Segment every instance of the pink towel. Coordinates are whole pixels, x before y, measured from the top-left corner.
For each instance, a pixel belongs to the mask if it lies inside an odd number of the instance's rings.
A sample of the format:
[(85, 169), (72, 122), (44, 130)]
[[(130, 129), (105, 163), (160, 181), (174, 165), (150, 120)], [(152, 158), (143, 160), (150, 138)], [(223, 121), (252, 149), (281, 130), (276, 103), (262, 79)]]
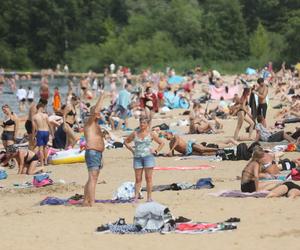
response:
[(210, 86), (210, 91), (211, 99), (218, 100), (223, 96), (224, 98), (224, 100), (228, 100), (233, 99), (234, 95), (238, 93), (239, 91), (239, 86), (233, 86), (229, 87), (228, 92), (227, 94), (224, 86), (217, 88), (214, 86)]

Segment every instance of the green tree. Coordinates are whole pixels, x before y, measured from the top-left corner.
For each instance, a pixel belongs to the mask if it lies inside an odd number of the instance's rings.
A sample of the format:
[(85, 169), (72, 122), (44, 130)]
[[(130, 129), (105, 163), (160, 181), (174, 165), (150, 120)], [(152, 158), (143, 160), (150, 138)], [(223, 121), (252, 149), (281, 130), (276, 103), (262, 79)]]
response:
[(211, 0), (205, 2), (204, 7), (205, 13), (203, 19), (203, 37), (205, 45), (206, 58), (216, 60), (235, 60), (245, 58), (248, 53), (248, 40), (246, 34), (246, 29), (244, 19), (241, 13), (241, 7), (238, 0), (227, 1), (225, 0)]
[(270, 52), (269, 47), (269, 40), (267, 32), (264, 27), (261, 23), (259, 23), (255, 32), (251, 35), (250, 42), (250, 51), (251, 55), (258, 59), (265, 58), (269, 53)]

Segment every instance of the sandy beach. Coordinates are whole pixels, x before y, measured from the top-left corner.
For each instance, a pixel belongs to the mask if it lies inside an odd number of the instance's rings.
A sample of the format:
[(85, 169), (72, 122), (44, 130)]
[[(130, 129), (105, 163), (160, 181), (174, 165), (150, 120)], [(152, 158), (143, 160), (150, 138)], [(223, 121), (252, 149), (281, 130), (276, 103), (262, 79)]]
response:
[[(167, 234), (123, 235), (95, 233), (96, 228), (103, 224), (116, 221), (120, 217), (125, 218), (127, 223), (132, 222), (137, 204), (97, 204), (92, 208), (87, 208), (76, 206), (40, 206), (39, 202), (48, 196), (55, 196), (61, 198), (67, 198), (77, 193), (82, 194), (87, 177), (87, 172), (85, 164), (77, 164), (48, 166), (46, 171), (51, 171), (50, 177), (58, 184), (42, 188), (29, 188), (23, 189), (13, 188), (13, 184), (32, 181), (32, 176), (17, 175), (16, 169), (8, 170), (8, 179), (0, 181), (0, 186), (5, 187), (0, 190), (0, 229), (1, 249), (9, 250), (30, 249), (140, 249), (244, 249), (299, 249), (298, 245), (300, 233), (299, 221), (300, 215), (298, 211), (300, 204), (300, 199), (275, 198), (271, 199), (245, 198), (222, 198), (208, 195), (223, 190), (240, 189), (240, 183), (237, 179), (247, 161), (228, 161), (214, 162), (195, 160), (175, 160), (179, 157), (159, 157), (155, 159), (158, 166), (195, 166), (205, 164), (209, 164), (216, 167), (208, 170), (168, 171), (154, 171), (154, 185), (169, 184), (176, 182), (187, 182), (194, 183), (200, 178), (211, 177), (216, 187), (212, 189), (154, 192), (153, 196), (154, 200), (169, 207), (174, 216), (183, 216), (201, 222), (219, 222), (234, 216), (242, 219), (236, 230), (216, 233), (193, 235)], [(104, 167), (100, 174), (99, 183), (96, 189), (96, 198), (101, 199), (111, 199), (114, 192), (124, 181), (134, 181), (134, 175), (132, 167), (132, 154), (127, 150), (124, 148), (104, 150)], [(236, 124), (236, 120), (227, 118), (224, 122), (224, 134), (198, 135), (183, 135), (185, 139), (193, 138), (198, 142), (207, 141), (216, 143), (232, 137)], [(171, 123), (179, 118), (188, 119), (188, 117), (181, 116), (182, 110), (173, 110), (167, 114), (171, 118), (166, 118), (162, 115), (157, 115), (153, 121), (154, 125), (164, 122)], [(268, 122), (274, 123), (273, 116), (274, 110), (268, 109)], [(284, 157), (291, 159), (296, 158), (299, 153), (286, 153)], [(181, 132), (187, 132), (188, 126), (178, 127), (171, 128)], [(138, 124), (136, 119), (130, 118), (130, 127), (133, 128)], [(296, 124), (288, 124), (285, 131), (293, 131)], [(271, 100), (269, 107), (279, 103), (275, 100)], [(163, 153), (168, 151), (167, 140), (165, 146)], [(140, 203), (146, 202), (144, 198)], [(245, 123), (242, 130), (244, 132)]]

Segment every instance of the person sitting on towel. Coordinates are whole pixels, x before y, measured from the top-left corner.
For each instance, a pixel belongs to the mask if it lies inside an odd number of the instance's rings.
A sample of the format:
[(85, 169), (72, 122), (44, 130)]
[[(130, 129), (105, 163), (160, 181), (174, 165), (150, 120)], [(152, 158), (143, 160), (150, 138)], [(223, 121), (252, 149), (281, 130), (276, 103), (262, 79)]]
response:
[(259, 148), (258, 149), (254, 151), (252, 157), (244, 169), (243, 169), (241, 177), (241, 191), (244, 192), (249, 193), (261, 191), (266, 191), (271, 190), (277, 187), (281, 183), (271, 181), (265, 182), (259, 181), (262, 172), (262, 168), (261, 166), (265, 155), (265, 151), (263, 149)]
[(169, 156), (173, 156), (174, 155), (174, 151), (176, 151), (184, 155), (215, 155), (216, 153), (219, 149), (217, 148), (212, 148), (206, 147), (200, 144), (198, 144), (192, 141), (187, 142), (177, 135), (175, 135), (171, 132), (161, 132), (160, 136), (161, 135), (163, 135), (166, 139), (170, 141), (169, 145), (170, 149), (170, 151), (165, 155)]

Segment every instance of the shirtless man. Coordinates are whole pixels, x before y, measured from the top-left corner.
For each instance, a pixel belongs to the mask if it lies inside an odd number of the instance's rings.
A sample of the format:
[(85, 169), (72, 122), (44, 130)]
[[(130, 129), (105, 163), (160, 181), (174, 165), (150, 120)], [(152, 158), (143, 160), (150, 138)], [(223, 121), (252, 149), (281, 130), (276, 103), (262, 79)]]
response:
[[(266, 98), (268, 94), (268, 87), (265, 85), (264, 80), (263, 78), (259, 78), (257, 81), (258, 85), (258, 88), (254, 92), (258, 97), (258, 103), (257, 112), (257, 116), (261, 115), (265, 118), (266, 118), (267, 108)], [(266, 119), (263, 120), (266, 121)], [(266, 126), (266, 124), (263, 125)]]
[(167, 154), (167, 156), (173, 156), (175, 150), (180, 153), (184, 155), (215, 155), (219, 148), (209, 148), (202, 145), (197, 144), (191, 141), (186, 142), (180, 137), (170, 132), (165, 132), (164, 134), (166, 139), (170, 141), (169, 145), (170, 149), (170, 150)]
[(95, 197), (96, 185), (100, 170), (103, 166), (102, 161), (102, 153), (104, 150), (104, 144), (103, 135), (100, 126), (98, 125), (98, 121), (101, 117), (100, 112), (101, 111), (104, 98), (104, 91), (101, 91), (100, 95), (96, 104), (96, 105), (92, 107), (90, 112), (90, 116), (84, 126), (84, 134), (86, 141), (86, 145), (85, 160), (87, 165), (88, 171), (88, 180), (85, 186), (84, 191), (84, 197), (83, 206), (93, 206), (95, 201)]
[(46, 100), (48, 100), (49, 96), (49, 91), (48, 80), (45, 78), (43, 78), (41, 82), (40, 91), (40, 98)]
[(32, 118), (33, 126), (33, 132), (32, 130), (33, 135), (36, 135), (36, 144), (38, 148), (39, 154), (39, 158), (41, 165), (41, 167), (44, 167), (44, 164), (47, 165), (47, 154), (48, 156), (47, 144), (49, 140), (49, 128), (52, 136), (53, 138), (53, 132), (52, 134), (51, 128), (48, 117), (48, 115), (44, 113), (45, 104), (41, 103), (40, 103), (36, 106), (37, 112)]

